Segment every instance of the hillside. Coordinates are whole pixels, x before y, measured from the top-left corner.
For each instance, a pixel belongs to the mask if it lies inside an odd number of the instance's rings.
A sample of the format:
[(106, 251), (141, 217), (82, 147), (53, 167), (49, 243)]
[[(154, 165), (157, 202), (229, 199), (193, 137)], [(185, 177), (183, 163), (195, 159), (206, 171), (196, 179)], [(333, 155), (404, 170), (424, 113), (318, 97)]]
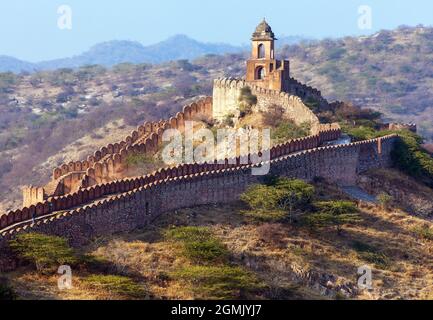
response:
[[(210, 95), (212, 91), (212, 79), (223, 76), (243, 77), (244, 73), (244, 61), (247, 54), (230, 54), (222, 56), (208, 55), (189, 62), (184, 60), (156, 65), (142, 64), (121, 64), (109, 69), (93, 66), (35, 73), (28, 75), (0, 74), (0, 81), (0, 188), (1, 212), (20, 207), (20, 186), (31, 184), (42, 185), (48, 181), (52, 169), (61, 163), (82, 158), (96, 148), (117, 141), (142, 121), (169, 117), (175, 114), (184, 105), (197, 95)], [(283, 55), (291, 60), (292, 76), (322, 90), (323, 94), (330, 99), (351, 101), (364, 107), (371, 107), (384, 113), (386, 119), (402, 122), (415, 121), (424, 137), (431, 140), (433, 118), (431, 84), (433, 76), (431, 72), (433, 28), (402, 28), (394, 31), (385, 31), (372, 37), (321, 41), (288, 46), (281, 50)], [(128, 43), (131, 55), (139, 55), (141, 45)], [(193, 48), (197, 47), (187, 41)], [(105, 53), (96, 48), (97, 52)]]
[(336, 40), (325, 40), (314, 44), (290, 46), (283, 49), (283, 55), (291, 59), (293, 73), (297, 78), (322, 90), (323, 94), (330, 99), (350, 101), (357, 105), (373, 108), (384, 114), (385, 119), (400, 122), (412, 122), (417, 123), (421, 134), (429, 140), (433, 140), (433, 94), (432, 90), (433, 84), (433, 28), (420, 27), (414, 28), (402, 28), (391, 31), (382, 31), (372, 36), (360, 38), (349, 37)]
[[(397, 197), (396, 202), (386, 209), (374, 203), (358, 202), (359, 219), (344, 226), (340, 233), (332, 226), (312, 229), (304, 225), (301, 220), (259, 221), (245, 215), (246, 203), (237, 202), (216, 206), (204, 206), (170, 212), (161, 216), (153, 223), (144, 229), (109, 237), (103, 237), (76, 251), (80, 261), (74, 263), (73, 289), (60, 291), (57, 287), (57, 276), (46, 266), (45, 272), (35, 271), (33, 264), (24, 264), (18, 270), (4, 275), (19, 299), (170, 299), (264, 299), (289, 300), (312, 299), (396, 299), (433, 299), (432, 258), (432, 223), (420, 218), (410, 216), (398, 207), (403, 204)], [(316, 201), (350, 201), (347, 195), (334, 186), (322, 181), (314, 184)], [(357, 268), (363, 265), (372, 266), (373, 290), (359, 290), (357, 283)], [(381, 172), (383, 181), (388, 181), (388, 177), (395, 179), (409, 179), (396, 172)], [(411, 181), (413, 187), (418, 185), (415, 181)], [(195, 239), (203, 241), (198, 244)]]

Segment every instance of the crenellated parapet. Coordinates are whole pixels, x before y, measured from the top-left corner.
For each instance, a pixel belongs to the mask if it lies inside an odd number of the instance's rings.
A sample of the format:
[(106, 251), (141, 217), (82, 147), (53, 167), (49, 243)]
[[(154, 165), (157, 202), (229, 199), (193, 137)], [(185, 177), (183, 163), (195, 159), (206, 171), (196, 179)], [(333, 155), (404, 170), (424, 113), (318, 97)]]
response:
[[(57, 197), (30, 207), (8, 213), (0, 218), (0, 248), (6, 240), (21, 232), (41, 232), (69, 237), (72, 242), (79, 244), (95, 236), (133, 230), (150, 222), (158, 215), (168, 211), (199, 205), (225, 202), (235, 200), (249, 185), (260, 182), (261, 177), (252, 175), (250, 169), (266, 164), (270, 165), (271, 174), (310, 181), (317, 177), (323, 177), (331, 181), (342, 184), (353, 184), (358, 174), (373, 168), (391, 166), (391, 153), (394, 143), (398, 137), (394, 135), (384, 137), (343, 145), (321, 147), (283, 155), (280, 155), (292, 147), (286, 144), (277, 146), (271, 151), (271, 159), (262, 163), (234, 164), (225, 163), (184, 165), (160, 170), (150, 175), (133, 179), (125, 179), (97, 185), (66, 196)], [(309, 143), (315, 143), (304, 139), (297, 142), (301, 149)]]
[(417, 133), (417, 125), (413, 123), (386, 123), (385, 125), (384, 123), (381, 129), (384, 130), (398, 131), (403, 130), (407, 130), (412, 132)]
[(297, 124), (310, 123), (313, 132), (317, 132), (317, 127), (320, 123), (319, 119), (310, 108), (306, 106), (300, 97), (284, 92), (268, 89), (249, 83), (242, 79), (226, 78), (214, 79), (213, 104), (213, 115), (215, 119), (222, 120), (229, 115), (239, 115), (239, 99), (241, 95), (241, 89), (248, 86), (253, 94), (257, 96), (257, 106), (259, 110), (266, 111), (271, 105), (277, 105), (284, 108), (287, 116), (293, 120)]
[[(129, 146), (125, 146), (115, 153), (106, 157), (101, 161), (94, 163), (86, 172), (81, 183), (81, 187), (86, 187), (101, 183), (123, 178), (128, 170), (128, 160), (132, 156), (140, 155), (143, 156), (152, 156), (158, 152), (163, 143), (163, 135), (166, 130), (171, 129), (175, 129), (183, 132), (185, 128), (185, 121), (212, 119), (212, 98), (206, 97), (188, 105), (183, 108), (182, 112), (177, 113), (175, 117), (173, 117), (166, 121), (160, 121), (159, 126), (144, 139)], [(148, 126), (145, 123), (144, 127)]]
[(293, 78), (290, 78), (288, 86), (288, 92), (293, 95), (297, 96), (302, 99), (304, 103), (310, 102), (314, 102), (318, 103), (318, 107), (325, 109), (329, 107), (329, 103), (322, 95), (321, 91), (311, 86), (306, 85)]
[(38, 192), (35, 192), (35, 187), (23, 187), (23, 201), (24, 205), (35, 204), (50, 197), (71, 193), (83, 187), (124, 177), (126, 165), (127, 154), (132, 152), (136, 154), (148, 155), (150, 156), (154, 154), (162, 144), (162, 135), (164, 130), (172, 128), (183, 131), (185, 121), (208, 119), (212, 118), (212, 97), (205, 97), (184, 107), (182, 111), (176, 114), (176, 116), (166, 120), (160, 120), (156, 122), (146, 122), (141, 125), (122, 141), (118, 143), (110, 144), (97, 150), (85, 160), (64, 164), (54, 169), (52, 179), (46, 186), (38, 188)]
[(122, 141), (114, 144), (110, 144), (97, 150), (83, 161), (72, 162), (66, 163), (54, 169), (53, 174), (53, 180), (56, 180), (66, 175), (71, 172), (85, 171), (90, 168), (96, 163), (110, 156), (118, 154), (124, 149), (142, 142), (148, 137), (154, 133), (158, 133), (159, 130), (164, 128), (167, 124), (172, 125), (177, 121), (181, 121), (185, 118), (187, 120), (192, 117), (203, 115), (204, 116), (211, 117), (212, 113), (212, 102), (210, 96), (199, 100), (183, 108), (183, 112), (177, 114), (175, 118), (171, 118), (168, 120), (161, 120), (154, 122), (146, 122), (139, 126), (129, 135)]
[[(272, 148), (270, 160), (257, 164), (252, 161), (253, 157), (249, 156), (246, 163), (239, 157), (232, 161), (228, 158), (223, 162), (196, 164), (184, 164), (170, 168), (162, 169), (143, 177), (118, 180), (112, 182), (99, 184), (88, 188), (82, 189), (72, 194), (54, 198), (23, 209), (10, 212), (0, 218), (0, 230), (4, 230), (11, 226), (33, 218), (43, 217), (59, 211), (69, 210), (111, 195), (133, 191), (138, 188), (170, 179), (175, 179), (225, 170), (241, 171), (252, 166), (269, 163), (272, 174), (285, 175), (285, 169), (279, 168), (280, 164), (288, 159), (294, 163), (298, 163), (295, 170), (288, 170), (293, 173), (293, 177), (309, 180), (320, 176), (339, 183), (350, 183), (352, 179), (356, 179), (356, 175), (374, 167), (385, 167), (390, 165), (390, 155), (393, 143), (398, 136), (392, 135), (386, 137), (353, 143), (348, 145), (329, 146), (310, 149), (305, 149), (318, 143), (318, 137), (312, 137), (308, 139), (298, 139), (290, 143), (282, 144)], [(313, 166), (311, 160), (313, 154), (315, 158)], [(327, 132), (328, 136), (337, 133)], [(188, 196), (194, 197), (194, 193)]]
[[(101, 164), (96, 164), (95, 168), (91, 168), (87, 170), (85, 177), (81, 183), (82, 188), (76, 190), (65, 195), (50, 198), (44, 201), (40, 200), (36, 203), (24, 207), (24, 209), (10, 212), (2, 217), (3, 224), (0, 223), (0, 230), (7, 226), (5, 221), (11, 221), (8, 225), (18, 222), (16, 217), (23, 216), (25, 220), (30, 217), (48, 214), (46, 211), (47, 208), (52, 211), (68, 209), (93, 199), (92, 195), (105, 196), (111, 192), (117, 193), (124, 190), (123, 184), (132, 181), (139, 181), (139, 185), (161, 180), (169, 177), (173, 178), (188, 175), (243, 166), (246, 164), (252, 164), (253, 155), (246, 155), (235, 159), (215, 160), (213, 164), (204, 163), (184, 164), (174, 167), (165, 169), (161, 169), (153, 174), (143, 177), (144, 180), (118, 178), (120, 179), (111, 182), (100, 179), (104, 171)], [(324, 142), (338, 139), (341, 135), (341, 130), (337, 123), (329, 126), (324, 126), (322, 130), (318, 134), (291, 140), (285, 143), (279, 144), (271, 148), (270, 153), (270, 159), (275, 159), (282, 156), (318, 147)], [(132, 147), (124, 150), (117, 158), (114, 168), (125, 165), (127, 158), (146, 151), (141, 149)], [(92, 197), (85, 196), (88, 192)], [(103, 186), (107, 189), (99, 189)], [(189, 120), (194, 119), (187, 116)]]

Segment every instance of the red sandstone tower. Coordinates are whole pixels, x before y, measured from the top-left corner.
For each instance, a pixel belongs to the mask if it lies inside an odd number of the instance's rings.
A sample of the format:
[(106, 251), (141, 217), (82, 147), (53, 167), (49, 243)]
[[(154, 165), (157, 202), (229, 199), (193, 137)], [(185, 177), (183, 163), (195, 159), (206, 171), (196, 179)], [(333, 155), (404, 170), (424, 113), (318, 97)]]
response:
[(288, 92), (289, 88), (290, 74), (290, 64), (288, 60), (275, 60), (275, 40), (277, 40), (271, 28), (264, 19), (257, 27), (252, 37), (252, 53), (251, 57), (247, 62), (247, 70), (246, 81), (267, 89)]

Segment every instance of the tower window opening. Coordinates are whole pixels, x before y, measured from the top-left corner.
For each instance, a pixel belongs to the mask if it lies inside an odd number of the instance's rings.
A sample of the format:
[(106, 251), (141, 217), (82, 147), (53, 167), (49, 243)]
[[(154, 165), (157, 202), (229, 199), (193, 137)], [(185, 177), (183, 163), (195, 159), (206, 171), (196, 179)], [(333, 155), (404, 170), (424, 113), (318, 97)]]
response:
[(263, 80), (265, 77), (265, 68), (261, 66), (256, 69), (256, 80)]
[(265, 48), (263, 44), (259, 44), (258, 49), (258, 58), (261, 59), (265, 58)]

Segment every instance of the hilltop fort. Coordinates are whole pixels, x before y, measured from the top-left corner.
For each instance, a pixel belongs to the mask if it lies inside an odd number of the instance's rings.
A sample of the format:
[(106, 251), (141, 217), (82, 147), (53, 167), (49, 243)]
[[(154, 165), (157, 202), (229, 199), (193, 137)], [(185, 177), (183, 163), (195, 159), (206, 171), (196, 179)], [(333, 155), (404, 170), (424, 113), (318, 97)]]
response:
[(170, 129), (184, 130), (186, 121), (205, 119), (220, 122), (229, 117), (237, 118), (240, 113), (239, 98), (246, 87), (257, 99), (255, 110), (266, 112), (273, 104), (283, 108), (285, 116), (297, 124), (308, 124), (311, 133), (307, 137), (291, 140), (274, 146), (269, 150), (271, 174), (310, 181), (318, 177), (343, 185), (355, 184), (357, 175), (369, 169), (391, 166), (390, 154), (397, 136), (393, 135), (375, 139), (342, 145), (330, 145), (324, 144), (341, 138), (341, 127), (335, 123), (321, 123), (317, 115), (307, 106), (307, 102), (315, 101), (318, 110), (325, 110), (333, 107), (322, 95), (320, 91), (297, 81), (290, 74), (290, 61), (275, 59), (275, 35), (267, 22), (263, 21), (257, 27), (252, 37), (252, 49), (251, 56), (247, 63), (245, 79), (224, 78), (214, 80), (213, 96), (202, 98), (184, 108), (172, 118), (153, 122), (145, 122), (123, 140), (97, 150), (85, 159), (64, 164), (54, 169), (51, 181), (45, 186), (23, 188), (23, 208), (3, 215), (0, 219), (0, 247), (5, 244), (5, 240), (23, 232), (40, 232), (68, 237), (73, 244), (79, 245), (98, 235), (127, 231), (145, 226), (162, 213), (176, 209), (205, 204), (222, 203), (234, 200), (250, 185), (259, 182), (264, 178), (251, 175), (251, 168), (263, 165), (252, 161), (252, 155), (245, 155), (212, 163), (185, 163), (174, 167), (164, 168), (146, 176), (127, 178), (130, 164), (127, 160), (131, 155), (154, 155), (163, 145), (162, 137), (165, 130)]

